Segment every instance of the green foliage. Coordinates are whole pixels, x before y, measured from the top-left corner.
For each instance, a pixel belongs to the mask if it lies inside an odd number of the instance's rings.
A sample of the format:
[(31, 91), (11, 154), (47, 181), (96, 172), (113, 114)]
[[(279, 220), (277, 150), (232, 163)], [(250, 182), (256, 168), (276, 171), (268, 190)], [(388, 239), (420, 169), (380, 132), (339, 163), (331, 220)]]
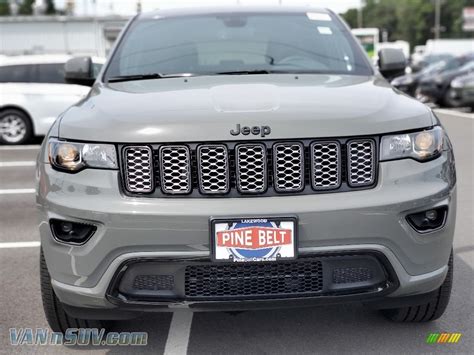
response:
[(5, 16), (10, 15), (10, 9), (8, 4), (8, 0), (0, 0), (0, 16)]
[[(33, 7), (35, 0), (23, 0), (22, 4), (20, 5), (19, 12), (20, 15), (32, 15), (34, 11)], [(56, 12), (55, 6), (54, 4), (54, 0), (47, 0), (46, 3), (46, 7), (45, 14), (49, 15), (57, 13)]]
[[(388, 37), (389, 41), (400, 40), (405, 40), (409, 42), (412, 47), (421, 44), (425, 44), (427, 40), (434, 37), (433, 30), (435, 19), (435, 8), (434, 1), (428, 0), (367, 0), (362, 12), (363, 22), (363, 27), (375, 27), (388, 32)], [(463, 8), (469, 6), (474, 6), (474, 0), (445, 0), (442, 5), (441, 10), (441, 24), (445, 29), (441, 34), (441, 38), (464, 38), (473, 36), (473, 32), (464, 32), (462, 29), (463, 24), (462, 13)], [(357, 9), (351, 9), (342, 15), (351, 27), (357, 27)]]
[(21, 4), (19, 8), (19, 14), (22, 15), (32, 15), (33, 13), (33, 7), (35, 0), (24, 0)]
[(56, 14), (56, 10), (54, 2), (54, 0), (47, 0), (46, 3), (46, 9), (45, 13), (48, 15), (51, 15)]

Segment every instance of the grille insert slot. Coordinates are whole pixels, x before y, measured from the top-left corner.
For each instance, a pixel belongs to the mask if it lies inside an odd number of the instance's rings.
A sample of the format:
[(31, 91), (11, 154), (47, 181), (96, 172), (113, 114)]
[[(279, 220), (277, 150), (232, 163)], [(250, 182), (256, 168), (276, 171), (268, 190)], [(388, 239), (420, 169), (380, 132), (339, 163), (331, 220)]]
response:
[(230, 187), (229, 170), (229, 164), (228, 151), (226, 145), (202, 145), (198, 147), (198, 163), (199, 175), (198, 173), (199, 181), (199, 186), (201, 193), (208, 194), (220, 194), (227, 193)]
[(262, 144), (241, 144), (236, 147), (237, 183), (237, 187), (240, 193), (262, 193), (266, 191), (267, 187), (267, 162), (266, 147)]
[(152, 154), (151, 148), (147, 146), (128, 146), (123, 149), (123, 154), (125, 173), (125, 183), (127, 191), (134, 193), (148, 193), (152, 192), (154, 188), (153, 183)]
[(190, 193), (192, 188), (191, 177), (191, 166), (190, 151), (188, 147), (179, 145), (180, 146), (162, 146), (159, 151), (160, 159), (160, 165), (161, 187), (163, 192), (167, 194), (185, 194)]
[(313, 189), (318, 190), (326, 190), (338, 188), (341, 184), (341, 148), (339, 142), (335, 141), (330, 142), (313, 142), (311, 145), (311, 163), (312, 185)]
[(373, 140), (354, 140), (347, 143), (348, 157), (348, 182), (351, 187), (356, 187), (372, 185), (375, 181), (375, 144)]
[(274, 154), (273, 160), (274, 172), (274, 186), (276, 191), (281, 192), (296, 192), (301, 191), (304, 187), (304, 148), (302, 144), (297, 142), (295, 143), (279, 143), (275, 144), (273, 152)]

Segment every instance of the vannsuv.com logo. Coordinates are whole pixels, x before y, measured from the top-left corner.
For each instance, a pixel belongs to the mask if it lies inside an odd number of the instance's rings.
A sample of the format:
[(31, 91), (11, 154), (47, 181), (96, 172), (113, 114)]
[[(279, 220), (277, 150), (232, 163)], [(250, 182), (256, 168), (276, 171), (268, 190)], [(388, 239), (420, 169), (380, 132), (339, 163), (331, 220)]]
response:
[(457, 343), (460, 341), (462, 334), (460, 333), (430, 333), (427, 338), (426, 341), (427, 344), (442, 343)]
[(45, 328), (10, 328), (10, 345), (80, 345), (111, 346), (118, 345), (122, 346), (127, 345), (147, 345), (148, 336), (148, 332), (110, 332), (106, 333), (105, 329), (89, 328), (68, 328), (64, 334), (59, 332), (53, 332)]

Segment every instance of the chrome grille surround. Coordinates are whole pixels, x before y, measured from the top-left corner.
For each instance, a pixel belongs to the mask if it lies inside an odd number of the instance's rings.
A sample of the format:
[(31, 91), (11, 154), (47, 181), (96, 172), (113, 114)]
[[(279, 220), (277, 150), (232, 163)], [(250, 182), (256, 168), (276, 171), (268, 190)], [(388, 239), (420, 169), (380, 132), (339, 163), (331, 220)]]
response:
[(375, 165), (376, 152), (375, 149), (375, 142), (370, 139), (358, 139), (356, 140), (352, 140), (347, 143), (347, 152), (348, 164), (347, 162), (348, 169), (347, 174), (348, 184), (352, 187), (358, 187), (372, 185), (375, 181), (376, 174)]
[(161, 187), (164, 194), (186, 194), (190, 193), (192, 189), (191, 172), (191, 159), (189, 147), (182, 145), (165, 146), (160, 147), (159, 152), (159, 163), (160, 167)]
[(222, 144), (210, 144), (208, 145), (200, 145), (197, 150), (197, 154), (199, 186), (201, 193), (206, 194), (224, 194), (229, 192), (230, 187), (228, 151), (226, 146)]
[(251, 194), (264, 193), (267, 189), (267, 160), (266, 147), (264, 144), (256, 143), (246, 143), (240, 144), (236, 147), (236, 165), (237, 167), (236, 172), (237, 188), (240, 193), (247, 193)]
[(298, 192), (304, 189), (304, 147), (302, 143), (296, 142), (289, 142), (287, 143), (276, 143), (273, 147), (274, 184), (275, 190), (279, 192)]
[(134, 193), (148, 193), (152, 192), (154, 188), (153, 184), (152, 153), (152, 149), (147, 146), (128, 146), (123, 149), (123, 156), (125, 171), (125, 183), (127, 191)]
[(311, 167), (311, 179), (313, 190), (327, 190), (340, 188), (341, 183), (341, 177), (342, 173), (341, 168), (341, 147), (339, 141), (317, 141), (310, 144)]

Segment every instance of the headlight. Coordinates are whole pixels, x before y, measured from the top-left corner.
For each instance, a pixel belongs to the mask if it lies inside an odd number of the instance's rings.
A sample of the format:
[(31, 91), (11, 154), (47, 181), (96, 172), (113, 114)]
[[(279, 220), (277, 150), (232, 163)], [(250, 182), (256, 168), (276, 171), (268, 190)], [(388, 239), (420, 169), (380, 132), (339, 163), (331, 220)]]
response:
[(49, 142), (49, 160), (53, 167), (59, 170), (64, 171), (77, 172), (85, 168), (114, 169), (118, 169), (116, 150), (114, 145), (107, 144), (85, 143), (81, 143), (62, 141), (55, 139), (51, 139)]
[(381, 147), (380, 160), (382, 161), (406, 158), (412, 158), (419, 161), (425, 161), (433, 158), (439, 156), (442, 149), (443, 143), (444, 132), (442, 128), (437, 125), (434, 129), (418, 132), (394, 135), (387, 136), (383, 136), (381, 142)]
[(438, 76), (434, 78), (434, 82), (439, 85), (443, 83), (444, 81), (443, 77), (442, 76)]
[(390, 83), (395, 86), (406, 85), (410, 85), (414, 83), (414, 80), (412, 76), (405, 76), (397, 78), (396, 78)]
[(451, 82), (450, 86), (455, 89), (460, 89), (464, 87), (464, 81), (460, 79), (456, 79)]

